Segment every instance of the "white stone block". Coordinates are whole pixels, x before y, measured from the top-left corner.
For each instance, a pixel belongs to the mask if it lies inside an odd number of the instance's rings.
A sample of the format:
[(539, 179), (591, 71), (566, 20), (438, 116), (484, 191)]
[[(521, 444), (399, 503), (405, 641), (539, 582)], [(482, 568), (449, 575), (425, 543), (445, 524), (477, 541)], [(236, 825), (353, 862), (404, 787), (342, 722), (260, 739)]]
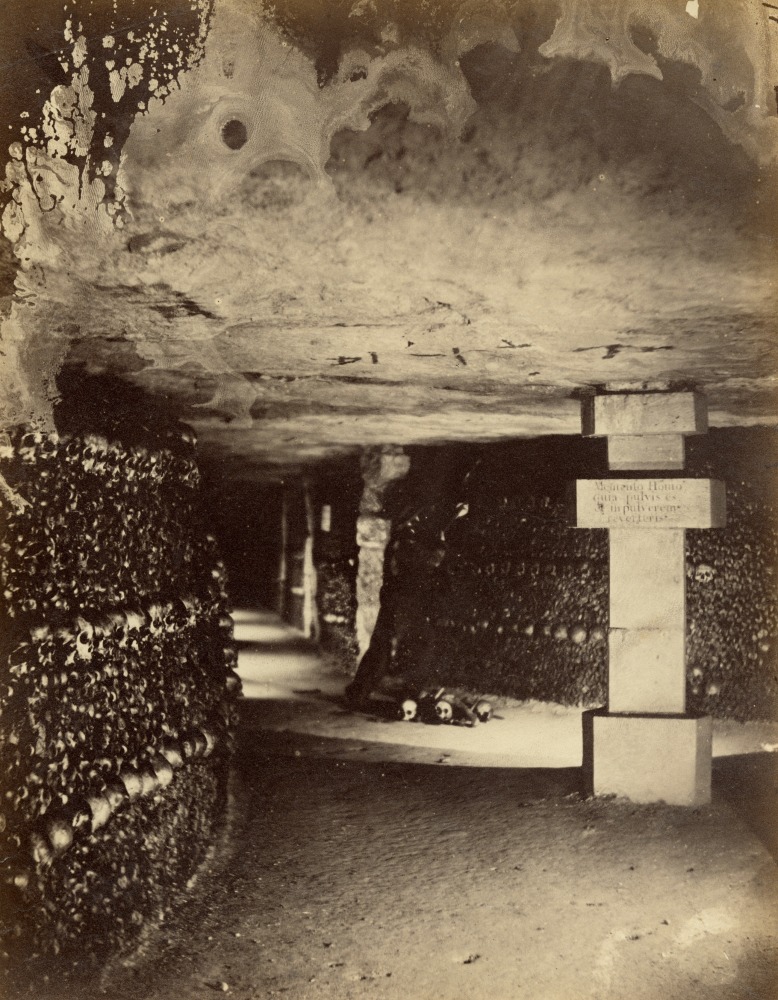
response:
[(583, 766), (588, 789), (596, 795), (618, 795), (639, 803), (664, 802), (671, 805), (692, 806), (707, 804), (711, 801), (712, 726), (710, 718), (689, 716), (614, 715), (600, 710), (583, 714)]
[(609, 633), (608, 708), (610, 712), (676, 714), (685, 712), (686, 685), (685, 668), (685, 633), (683, 629), (641, 628), (626, 629), (610, 628)]
[(708, 429), (706, 400), (701, 394), (694, 392), (660, 392), (656, 393), (614, 393), (595, 396), (585, 404), (582, 410), (582, 433), (588, 436), (661, 434), (682, 434), (705, 433)]
[(609, 436), (607, 440), (608, 458), (608, 466), (610, 470), (619, 471), (647, 469), (664, 470), (683, 470), (685, 462), (685, 440), (683, 434), (644, 434), (646, 435)]
[(683, 529), (661, 530), (648, 532), (637, 529), (614, 529), (609, 535), (609, 571), (610, 627), (621, 629), (677, 629), (683, 631), (685, 627), (685, 545)]

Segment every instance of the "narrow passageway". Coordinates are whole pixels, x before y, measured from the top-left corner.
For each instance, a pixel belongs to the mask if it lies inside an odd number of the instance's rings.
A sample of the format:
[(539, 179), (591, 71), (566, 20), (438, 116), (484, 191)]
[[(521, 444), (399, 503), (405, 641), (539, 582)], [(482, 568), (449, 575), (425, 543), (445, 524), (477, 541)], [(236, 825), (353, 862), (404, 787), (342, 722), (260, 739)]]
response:
[[(374, 694), (374, 712), (354, 712), (346, 708), (342, 694), (348, 679), (342, 669), (328, 663), (302, 635), (268, 612), (239, 610), (235, 612), (235, 635), (239, 648), (239, 673), (243, 682), (244, 701), (242, 719), (246, 726), (319, 738), (316, 752), (338, 756), (369, 753), (376, 759), (392, 758), (419, 763), (437, 763), (444, 752), (447, 764), (491, 766), (579, 767), (581, 762), (581, 735), (580, 710), (539, 704), (503, 706), (489, 723), (477, 727), (398, 722), (396, 701), (388, 695)], [(366, 741), (377, 746), (365, 748)]]
[[(493, 722), (474, 730), (386, 721), (386, 714), (348, 714), (339, 699), (346, 678), (324, 665), (308, 642), (269, 614), (235, 614), (245, 695), (236, 749), (229, 820), (212, 858), (172, 917), (150, 933), (134, 959), (107, 967), (86, 986), (60, 981), (49, 996), (127, 1000), (193, 1000), (219, 993), (239, 998), (433, 1000), (555, 1000), (559, 997), (730, 1000), (772, 997), (776, 951), (772, 930), (777, 868), (764, 846), (720, 794), (712, 806), (690, 809), (581, 798), (578, 766), (549, 764), (559, 753), (551, 746), (544, 766), (492, 766), (499, 755), (474, 750), (468, 741), (493, 737), (505, 747), (531, 709), (507, 706)], [(545, 745), (573, 724), (548, 710)]]
[[(344, 706), (343, 691), (348, 679), (342, 669), (323, 658), (314, 645), (270, 611), (241, 609), (234, 612), (235, 637), (239, 647), (239, 671), (243, 684), (243, 726), (313, 738), (304, 742), (323, 755), (348, 756), (353, 753), (374, 755), (376, 759), (395, 759), (419, 763), (438, 763), (442, 757), (448, 765), (524, 768), (578, 768), (582, 759), (581, 709), (546, 703), (495, 699), (495, 715), (489, 723), (475, 727), (397, 722), (397, 702), (388, 695), (374, 695), (374, 712), (353, 712)], [(743, 723), (714, 720), (713, 753), (715, 758), (754, 754), (778, 742), (778, 723)]]

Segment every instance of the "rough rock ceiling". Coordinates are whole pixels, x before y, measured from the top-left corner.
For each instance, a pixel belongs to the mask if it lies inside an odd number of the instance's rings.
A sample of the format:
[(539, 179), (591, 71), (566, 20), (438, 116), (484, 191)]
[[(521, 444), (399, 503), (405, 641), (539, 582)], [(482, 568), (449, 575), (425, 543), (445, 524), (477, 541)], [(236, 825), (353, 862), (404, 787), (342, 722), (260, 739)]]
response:
[(778, 10), (755, 0), (557, 0), (437, 2), (286, 0), (269, 7), (246, 0), (108, 4), (31, 5), (48, 32), (42, 49), (15, 0), (5, 16), (15, 44), (34, 54), (19, 73), (7, 170), (3, 273), (15, 279), (1, 331), (6, 363), (4, 419), (49, 422), (57, 369), (64, 363), (122, 375), (169, 399), (199, 431), (203, 451), (239, 474), (262, 475), (367, 443), (489, 439), (579, 430), (577, 393), (593, 385), (702, 384), (717, 424), (775, 423), (775, 183)]

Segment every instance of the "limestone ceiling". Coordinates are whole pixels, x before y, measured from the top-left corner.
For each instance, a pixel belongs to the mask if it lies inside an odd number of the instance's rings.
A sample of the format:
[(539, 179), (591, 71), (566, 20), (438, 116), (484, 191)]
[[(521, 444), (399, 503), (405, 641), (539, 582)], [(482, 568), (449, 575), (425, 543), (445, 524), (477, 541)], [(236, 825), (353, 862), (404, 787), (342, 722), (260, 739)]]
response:
[[(15, 279), (1, 330), (7, 377), (3, 419), (49, 421), (57, 369), (64, 363), (121, 375), (166, 398), (199, 430), (203, 451), (237, 474), (264, 475), (367, 443), (489, 439), (579, 430), (576, 394), (590, 385), (699, 384), (708, 391), (714, 424), (775, 423), (775, 156), (778, 149), (774, 57), (778, 10), (752, 1), (526, 0), (509, 3), (283, 2), (270, 9), (238, 0), (145, 6), (138, 0), (119, 13), (83, 2), (67, 4), (57, 41), (49, 4), (46, 48), (58, 56), (59, 84), (38, 52), (10, 117), (2, 275)], [(16, 44), (36, 53), (13, 3), (7, 15)]]

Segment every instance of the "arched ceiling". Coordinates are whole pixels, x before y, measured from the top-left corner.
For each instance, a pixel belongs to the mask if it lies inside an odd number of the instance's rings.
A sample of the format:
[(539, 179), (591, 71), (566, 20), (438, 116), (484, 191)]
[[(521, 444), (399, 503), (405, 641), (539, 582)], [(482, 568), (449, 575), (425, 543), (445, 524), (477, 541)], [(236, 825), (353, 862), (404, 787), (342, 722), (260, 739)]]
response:
[(110, 4), (33, 2), (25, 11), (15, 0), (8, 9), (4, 59), (24, 48), (14, 88), (4, 93), (9, 129), (2, 275), (8, 279), (1, 338), (8, 378), (1, 401), (6, 421), (49, 421), (61, 365), (120, 375), (169, 400), (199, 431), (203, 450), (237, 474), (264, 476), (364, 444), (491, 439), (579, 430), (577, 395), (592, 386), (701, 385), (709, 395), (714, 424), (775, 423), (775, 209), (777, 9), (755, 0), (531, 0), (280, 2), (271, 6), (245, 0)]

